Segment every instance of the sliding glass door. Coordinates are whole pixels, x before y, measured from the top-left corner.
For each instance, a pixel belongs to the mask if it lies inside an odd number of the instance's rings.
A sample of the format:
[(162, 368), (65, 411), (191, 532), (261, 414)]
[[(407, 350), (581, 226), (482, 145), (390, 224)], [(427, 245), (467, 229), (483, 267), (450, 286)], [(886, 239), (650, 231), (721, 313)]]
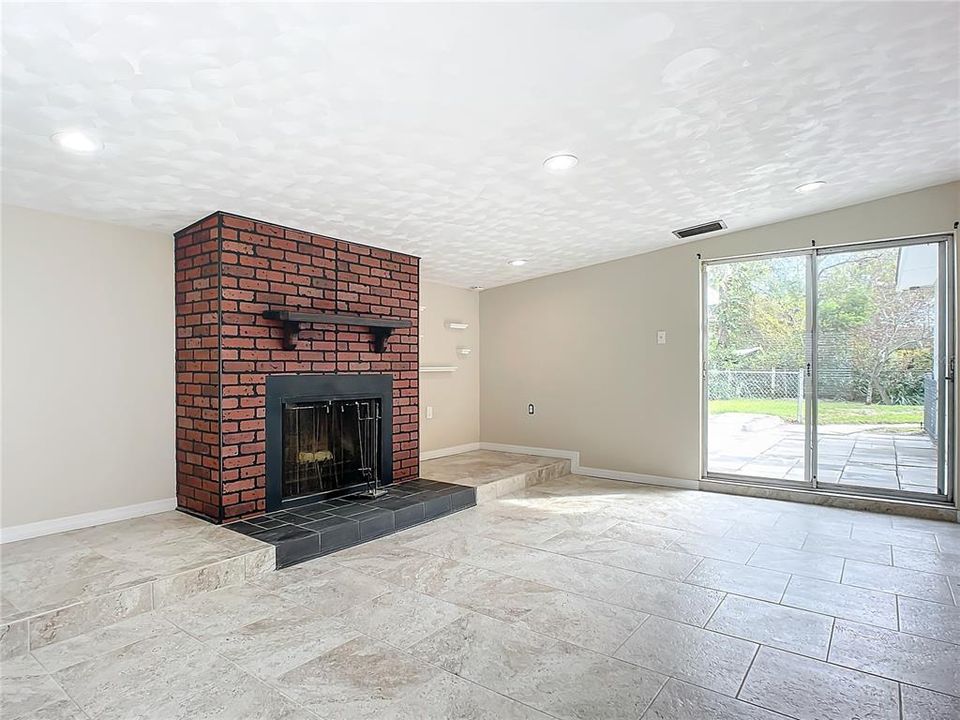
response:
[(816, 480), (819, 485), (874, 490), (880, 494), (945, 495), (940, 433), (948, 393), (942, 391), (946, 377), (946, 306), (940, 307), (944, 293), (946, 258), (940, 258), (947, 243), (933, 242), (888, 243), (861, 247), (819, 250), (816, 257), (816, 363)]
[(708, 473), (807, 482), (807, 397), (810, 324), (807, 309), (808, 254), (784, 256), (769, 256), (705, 265), (706, 376), (708, 454), (706, 466)]
[(938, 236), (705, 262), (703, 266), (704, 475), (889, 496), (947, 498), (950, 494), (947, 463), (951, 455), (953, 320), (952, 236)]

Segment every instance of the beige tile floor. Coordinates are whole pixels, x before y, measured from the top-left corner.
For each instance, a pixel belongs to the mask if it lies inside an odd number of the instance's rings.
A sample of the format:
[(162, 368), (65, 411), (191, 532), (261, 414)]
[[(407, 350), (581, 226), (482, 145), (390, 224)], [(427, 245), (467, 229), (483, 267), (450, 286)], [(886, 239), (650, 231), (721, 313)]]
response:
[(751, 498), (668, 489), (566, 476), (390, 537), (143, 614), (96, 633), (53, 644), (3, 663), (0, 714), (5, 720), (24, 718), (387, 718), (404, 719), (553, 718), (648, 720), (754, 720), (795, 719), (956, 720), (960, 713), (960, 525)]
[(171, 578), (194, 569), (216, 565), (233, 559), (239, 561), (247, 554), (261, 552), (271, 546), (182, 513), (173, 511), (0, 545), (0, 623), (9, 623), (153, 583), (160, 578)]

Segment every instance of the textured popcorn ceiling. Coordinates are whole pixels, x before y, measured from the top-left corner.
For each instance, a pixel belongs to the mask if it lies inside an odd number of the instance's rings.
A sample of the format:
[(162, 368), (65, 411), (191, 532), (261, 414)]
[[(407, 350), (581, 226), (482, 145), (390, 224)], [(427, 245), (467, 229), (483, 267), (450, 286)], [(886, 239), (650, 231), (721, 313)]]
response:
[[(828, 3), (621, 5), (289, 5), (285, 4), (3, 5), (3, 197), (6, 202), (168, 232), (219, 209), (420, 255), (425, 278), (463, 286), (491, 286), (599, 262), (673, 244), (671, 230), (722, 216), (732, 231), (960, 178), (960, 92), (957, 3)], [(106, 145), (95, 157), (70, 155), (51, 145), (50, 134), (68, 128), (92, 129)], [(572, 172), (552, 175), (540, 166), (545, 157), (561, 150), (578, 154), (582, 163)], [(804, 197), (793, 186), (819, 177), (830, 182), (826, 189)], [(517, 256), (531, 261), (519, 269), (505, 264)]]

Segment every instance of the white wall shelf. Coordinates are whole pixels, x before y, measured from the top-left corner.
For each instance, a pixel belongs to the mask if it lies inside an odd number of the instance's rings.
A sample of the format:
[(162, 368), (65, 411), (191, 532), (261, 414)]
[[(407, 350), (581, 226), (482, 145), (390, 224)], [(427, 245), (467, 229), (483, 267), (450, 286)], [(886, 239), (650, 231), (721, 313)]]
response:
[(455, 366), (419, 366), (419, 373), (455, 372), (458, 368)]

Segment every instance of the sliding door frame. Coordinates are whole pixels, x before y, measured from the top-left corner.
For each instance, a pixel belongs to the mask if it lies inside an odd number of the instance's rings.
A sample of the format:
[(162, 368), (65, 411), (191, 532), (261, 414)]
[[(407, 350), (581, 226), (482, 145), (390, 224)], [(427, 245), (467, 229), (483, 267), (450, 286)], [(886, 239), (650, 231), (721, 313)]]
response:
[(818, 367), (818, 336), (817, 305), (818, 279), (817, 256), (815, 249), (807, 250), (806, 315), (807, 321), (805, 343), (806, 360), (804, 392), (806, 401), (805, 430), (804, 434), (807, 450), (805, 473), (805, 483), (808, 489), (817, 490), (818, 446), (818, 439), (816, 431), (816, 420), (818, 416), (818, 395), (817, 391)]
[[(802, 490), (820, 491), (840, 495), (867, 495), (879, 498), (913, 500), (952, 505), (954, 500), (954, 464), (956, 456), (955, 357), (957, 342), (955, 264), (956, 233), (934, 233), (930, 234), (800, 249), (721, 257), (700, 260), (701, 286), (701, 477), (705, 480), (720, 480), (744, 482)], [(818, 455), (817, 411), (818, 343), (818, 258), (824, 255), (862, 250), (897, 248), (938, 242), (938, 366), (935, 370), (938, 387), (937, 415), (938, 433), (938, 493), (934, 494), (852, 485), (829, 484), (821, 485), (817, 482)], [(801, 481), (723, 473), (709, 472), (709, 343), (708, 270), (710, 266), (755, 260), (797, 256), (806, 256), (806, 308), (805, 341), (806, 365), (804, 377), (804, 447), (805, 479)]]
[(790, 480), (730, 473), (708, 472), (709, 446), (709, 359), (708, 286), (707, 269), (712, 266), (755, 260), (800, 257), (805, 257), (806, 303), (804, 338), (808, 362), (810, 362), (809, 351), (813, 327), (810, 312), (811, 298), (809, 280), (812, 271), (812, 249), (805, 248), (705, 259), (700, 259), (701, 288), (701, 478), (705, 480), (716, 480), (735, 481), (800, 490), (815, 490), (810, 474), (810, 463), (813, 444), (810, 435), (810, 424), (807, 420), (815, 406), (811, 399), (812, 371), (804, 374), (804, 464), (805, 480)]

